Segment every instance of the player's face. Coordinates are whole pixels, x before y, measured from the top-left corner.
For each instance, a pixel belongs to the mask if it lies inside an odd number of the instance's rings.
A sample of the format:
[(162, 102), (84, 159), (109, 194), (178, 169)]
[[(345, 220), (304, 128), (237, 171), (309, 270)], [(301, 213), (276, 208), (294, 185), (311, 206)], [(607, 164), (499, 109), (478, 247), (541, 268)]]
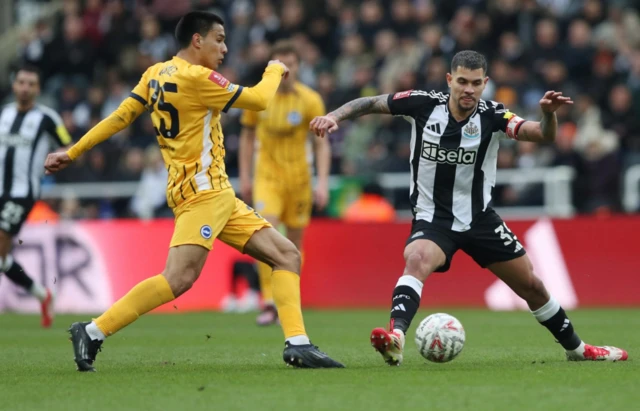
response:
[(488, 81), (488, 77), (485, 76), (482, 68), (473, 70), (462, 67), (458, 67), (453, 73), (447, 73), (447, 81), (451, 91), (451, 97), (458, 107), (460, 111), (464, 112), (471, 111), (475, 109)]
[(40, 90), (38, 74), (25, 71), (19, 71), (13, 83), (13, 91), (19, 103), (26, 104), (33, 102), (39, 93)]
[(282, 80), (282, 84), (290, 85), (297, 81), (297, 75), (299, 68), (299, 62), (297, 56), (292, 53), (287, 54), (276, 54), (271, 58), (279, 60), (286, 65), (289, 69), (289, 74), (287, 78)]
[(224, 27), (218, 24), (214, 24), (211, 30), (208, 32), (206, 36), (201, 38), (201, 47), (200, 49), (203, 56), (204, 66), (213, 70), (217, 70), (220, 65), (221, 65), (228, 50), (225, 41), (226, 36), (225, 35)]

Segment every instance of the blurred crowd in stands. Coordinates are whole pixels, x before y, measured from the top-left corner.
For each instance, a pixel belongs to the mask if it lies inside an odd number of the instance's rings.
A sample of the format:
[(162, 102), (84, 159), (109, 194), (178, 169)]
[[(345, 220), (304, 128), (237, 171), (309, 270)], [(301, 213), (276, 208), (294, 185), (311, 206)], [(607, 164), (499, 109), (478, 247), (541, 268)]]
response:
[[(269, 45), (280, 38), (293, 38), (301, 55), (300, 80), (321, 92), (329, 111), (354, 98), (411, 89), (447, 91), (446, 76), (452, 55), (463, 49), (475, 49), (488, 56), (490, 81), (483, 98), (500, 101), (524, 118), (537, 119), (540, 115), (538, 103), (545, 90), (559, 90), (574, 98), (575, 104), (559, 112), (559, 132), (555, 144), (545, 146), (507, 141), (500, 147), (499, 168), (523, 169), (568, 165), (578, 170), (573, 187), (573, 203), (581, 213), (607, 213), (621, 210), (621, 180), (626, 169), (640, 162), (640, 0), (313, 0), (63, 0), (63, 9), (52, 18), (38, 20), (21, 38), (16, 64), (22, 60), (36, 65), (43, 71), (42, 102), (58, 110), (74, 140), (80, 138), (87, 130), (111, 112), (126, 97), (148, 65), (171, 58), (177, 49), (172, 33), (179, 16), (192, 9), (216, 11), (225, 19), (229, 53), (220, 72), (235, 84), (252, 85), (258, 82), (269, 57)], [(165, 173), (149, 115), (143, 115), (135, 124), (77, 161), (71, 168), (55, 177), (58, 182), (144, 181), (135, 197), (105, 201), (80, 201), (71, 197), (55, 205), (64, 218), (131, 216), (170, 215), (164, 201)], [(408, 122), (389, 116), (369, 116), (347, 124), (331, 137), (334, 175), (368, 178), (380, 172), (408, 172), (409, 145)], [(542, 202), (542, 185), (522, 183), (496, 187), (494, 203), (499, 206), (536, 205)], [(229, 175), (236, 176), (240, 111), (232, 110), (223, 117)], [(10, 101), (10, 88), (0, 94)]]

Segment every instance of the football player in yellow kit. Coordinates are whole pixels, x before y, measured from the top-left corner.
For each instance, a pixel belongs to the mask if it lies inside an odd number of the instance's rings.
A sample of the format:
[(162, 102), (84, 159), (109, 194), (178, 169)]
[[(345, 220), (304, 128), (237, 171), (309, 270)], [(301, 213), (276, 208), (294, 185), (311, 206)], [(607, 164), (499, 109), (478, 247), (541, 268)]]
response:
[(282, 78), (288, 74), (286, 66), (277, 60), (269, 62), (261, 82), (254, 87), (248, 88), (233, 84), (215, 71), (222, 62), (226, 53), (224, 22), (218, 15), (205, 12), (189, 12), (177, 24), (175, 35), (182, 49), (171, 60), (154, 65), (147, 70), (128, 98), (108, 117), (93, 128), (76, 144), (67, 151), (49, 155), (45, 164), (48, 174), (60, 170), (91, 148), (128, 126), (146, 109), (150, 112), (169, 175), (167, 198), (175, 216), (175, 227), (164, 272), (138, 284), (93, 322), (76, 322), (69, 327), (78, 371), (95, 371), (93, 364), (104, 339), (133, 322), (141, 315), (174, 299), (189, 289), (197, 279), (216, 238), (272, 267), (274, 297), (285, 336), (284, 361), (291, 365), (308, 368), (342, 368), (342, 364), (329, 358), (310, 342), (305, 330), (300, 303), (300, 254), (293, 243), (284, 237), (250, 207), (236, 198), (225, 171), (223, 135), (219, 120), (221, 113), (232, 107), (263, 111), (273, 98)]
[[(320, 209), (326, 206), (328, 199), (328, 178), (330, 169), (331, 153), (328, 140), (317, 137), (309, 132), (307, 125), (313, 118), (325, 115), (325, 107), (320, 94), (297, 80), (299, 57), (291, 41), (283, 40), (272, 46), (271, 58), (284, 62), (290, 70), (288, 78), (282, 81), (274, 98), (263, 112), (245, 110), (241, 118), (242, 130), (240, 140), (239, 160), (240, 172), (240, 191), (245, 202), (252, 198), (254, 208), (276, 228), (282, 223), (286, 228), (287, 237), (301, 250), (304, 230), (310, 221), (313, 201)], [(267, 325), (276, 323), (278, 319), (273, 297), (271, 281), (272, 268), (265, 264), (257, 263), (264, 306), (257, 320), (258, 325)], [(317, 181), (314, 193), (312, 192), (312, 148), (316, 156)], [(254, 149), (256, 155), (252, 182), (252, 166), (254, 162)]]

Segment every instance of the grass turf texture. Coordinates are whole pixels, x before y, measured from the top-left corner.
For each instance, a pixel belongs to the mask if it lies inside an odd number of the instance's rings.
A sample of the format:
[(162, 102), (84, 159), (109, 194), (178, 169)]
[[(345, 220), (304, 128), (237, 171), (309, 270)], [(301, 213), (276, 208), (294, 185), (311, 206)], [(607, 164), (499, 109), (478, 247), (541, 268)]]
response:
[(324, 351), (347, 365), (345, 370), (302, 370), (286, 368), (282, 360), (282, 336), (279, 327), (259, 328), (254, 324), (255, 315), (228, 315), (208, 313), (145, 316), (132, 326), (108, 340), (96, 363), (98, 373), (76, 373), (66, 327), (79, 317), (59, 316), (51, 330), (39, 329), (39, 317), (8, 314), (0, 315), (0, 410), (322, 410), (347, 409), (351, 410), (408, 409), (451, 410), (543, 410), (557, 409), (594, 410), (635, 410), (640, 397), (640, 310), (583, 310), (569, 313), (577, 330), (587, 342), (622, 346), (630, 352), (630, 361), (614, 363), (569, 363), (553, 337), (526, 312), (500, 313), (484, 311), (444, 310), (460, 319), (467, 331), (466, 345), (459, 357), (447, 364), (432, 364), (421, 358), (413, 342), (415, 325), (432, 311), (419, 313), (407, 339), (404, 364), (400, 367), (387, 367), (369, 344), (369, 332), (373, 327), (383, 325), (388, 316), (386, 311), (307, 311), (306, 322), (313, 341)]

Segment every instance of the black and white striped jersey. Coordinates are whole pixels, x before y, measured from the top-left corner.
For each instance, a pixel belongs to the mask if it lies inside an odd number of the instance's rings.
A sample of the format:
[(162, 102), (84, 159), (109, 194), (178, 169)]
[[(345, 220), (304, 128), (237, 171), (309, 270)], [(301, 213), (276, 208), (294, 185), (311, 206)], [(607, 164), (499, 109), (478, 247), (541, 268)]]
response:
[(47, 155), (53, 148), (67, 145), (71, 142), (71, 138), (64, 126), (61, 117), (53, 110), (45, 106), (37, 104), (29, 110), (24, 112), (20, 112), (16, 103), (11, 103), (1, 108), (0, 115), (0, 193), (3, 198), (38, 198), (40, 191), (40, 185), (44, 170), (44, 163)]
[(500, 103), (480, 100), (475, 111), (469, 118), (458, 123), (448, 111), (449, 94), (410, 90), (389, 95), (388, 104), (392, 114), (402, 116), (411, 123), (411, 175), (410, 198), (415, 219), (428, 221), (444, 228), (459, 232), (469, 230), (476, 214), (486, 210), (491, 198), (492, 189), (495, 184), (499, 143), (506, 135), (498, 131), (506, 131), (509, 120), (515, 116)]

